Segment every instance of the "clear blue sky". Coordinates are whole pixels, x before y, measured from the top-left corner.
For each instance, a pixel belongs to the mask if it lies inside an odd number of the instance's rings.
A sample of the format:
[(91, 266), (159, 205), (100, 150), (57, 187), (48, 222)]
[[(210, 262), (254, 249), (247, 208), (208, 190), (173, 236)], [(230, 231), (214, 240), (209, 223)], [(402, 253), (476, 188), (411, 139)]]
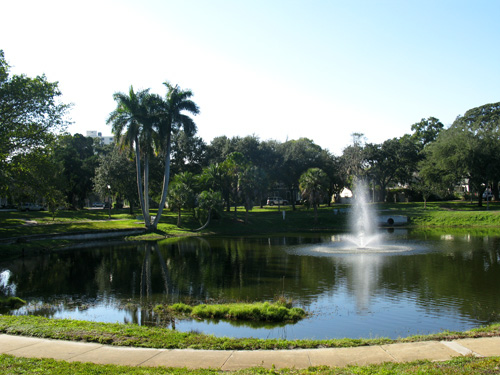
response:
[(233, 0), (93, 0), (82, 2), (55, 0), (3, 1), (0, 28), (0, 45), (15, 74), (25, 73), (31, 76), (43, 73), (52, 81), (58, 81), (65, 101), (74, 103), (70, 118), (75, 122), (68, 131), (85, 134), (86, 130), (97, 130), (108, 136), (112, 129), (104, 122), (115, 106), (112, 96), (115, 91), (127, 91), (131, 84), (136, 89), (149, 88), (160, 95), (165, 93), (162, 82), (166, 80), (192, 90), (202, 113), (195, 117), (199, 135), (208, 143), (216, 136), (243, 136), (255, 134), (262, 140), (275, 139), (280, 141), (307, 137), (338, 156), (351, 141), (351, 133), (364, 133), (367, 141), (378, 143), (410, 132), (411, 124), (433, 115), (447, 125), (470, 108), (500, 101), (500, 1), (420, 0), (353, 1)]

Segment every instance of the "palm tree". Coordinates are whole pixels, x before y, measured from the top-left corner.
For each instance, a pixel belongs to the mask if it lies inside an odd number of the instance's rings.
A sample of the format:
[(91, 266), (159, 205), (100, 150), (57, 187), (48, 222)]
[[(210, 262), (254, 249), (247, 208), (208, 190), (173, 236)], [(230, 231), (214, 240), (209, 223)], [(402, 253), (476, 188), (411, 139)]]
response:
[(324, 171), (319, 168), (310, 168), (300, 176), (299, 182), (299, 186), (301, 191), (302, 196), (307, 199), (309, 204), (313, 206), (314, 212), (315, 221), (317, 221), (317, 207), (325, 198), (329, 183), (328, 177)]
[(169, 206), (178, 210), (178, 215), (177, 226), (181, 227), (181, 216), (182, 208), (190, 208), (194, 209), (196, 197), (195, 192), (197, 182), (197, 178), (190, 172), (182, 172), (182, 173), (175, 175), (170, 184), (170, 188), (168, 192), (168, 198)]
[(221, 193), (221, 204), (225, 199), (227, 206), (227, 211), (230, 212), (230, 190), (231, 178), (228, 173), (228, 171), (224, 163), (213, 163), (204, 168), (200, 177), (200, 181), (204, 188), (207, 190), (217, 191)]
[[(117, 108), (108, 116), (107, 123), (112, 123), (112, 131), (122, 148), (129, 147), (132, 154), (135, 148), (136, 167), (138, 191), (142, 213), (145, 221), (146, 228), (150, 229), (151, 223), (149, 212), (149, 156), (152, 149), (153, 129), (152, 127), (154, 118), (151, 113), (152, 105), (155, 96), (149, 93), (149, 89), (135, 92), (131, 85), (128, 94), (119, 92), (112, 95), (117, 104)], [(142, 179), (141, 166), (141, 154), (144, 154), (144, 180)], [(144, 149), (141, 153), (141, 145)]]
[(220, 214), (222, 207), (222, 195), (220, 191), (204, 190), (198, 196), (199, 208), (200, 212), (206, 212), (207, 218), (206, 222), (199, 228), (194, 231), (200, 231), (206, 228), (209, 224), (211, 220), (212, 214), (214, 212)]
[(199, 113), (199, 107), (190, 99), (194, 94), (189, 90), (183, 90), (177, 85), (173, 86), (168, 82), (163, 82), (167, 89), (167, 94), (164, 100), (157, 100), (155, 108), (156, 114), (156, 121), (155, 125), (159, 142), (159, 145), (165, 154), (165, 165), (162, 195), (157, 215), (153, 224), (153, 229), (156, 229), (164, 208), (167, 196), (170, 173), (170, 163), (171, 143), (172, 133), (178, 131), (181, 127), (188, 136), (193, 135), (196, 131), (196, 126), (193, 120), (187, 115), (183, 113), (185, 111), (195, 115)]

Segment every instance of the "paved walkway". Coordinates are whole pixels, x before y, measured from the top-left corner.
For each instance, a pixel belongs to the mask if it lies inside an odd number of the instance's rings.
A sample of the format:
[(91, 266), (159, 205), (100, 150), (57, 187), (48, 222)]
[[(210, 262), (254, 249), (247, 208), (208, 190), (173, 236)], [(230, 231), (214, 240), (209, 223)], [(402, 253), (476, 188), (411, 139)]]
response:
[(488, 356), (500, 356), (500, 337), (472, 339), (462, 339), (451, 341), (437, 341), (371, 346), (352, 348), (243, 351), (239, 350), (228, 350), (154, 349), (119, 347), (98, 344), (44, 339), (0, 334), (0, 353), (23, 357), (50, 358), (59, 360), (135, 366), (154, 366), (200, 368), (211, 368), (225, 370), (233, 370), (261, 366), (270, 369), (274, 364), (276, 368), (304, 368), (321, 365), (343, 367), (350, 364), (365, 365), (387, 362), (404, 362), (420, 360), (444, 361), (461, 355)]

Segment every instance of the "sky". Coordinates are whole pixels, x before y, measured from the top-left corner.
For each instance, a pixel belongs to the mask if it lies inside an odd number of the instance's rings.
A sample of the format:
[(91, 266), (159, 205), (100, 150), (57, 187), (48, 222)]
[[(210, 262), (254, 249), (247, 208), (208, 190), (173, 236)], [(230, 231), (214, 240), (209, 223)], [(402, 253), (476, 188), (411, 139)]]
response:
[(68, 132), (86, 134), (86, 130), (96, 130), (111, 136), (111, 126), (106, 124), (109, 113), (116, 108), (112, 93), (144, 89), (162, 95), (166, 94), (165, 81), (193, 91), (193, 99), (200, 108), (200, 114), (194, 117), (200, 135), (208, 144), (215, 137), (224, 135), (228, 137), (254, 135), (263, 141), (271, 139), (281, 142), (306, 137), (338, 156), (352, 141), (352, 133), (364, 134), (366, 142), (379, 143), (411, 132), (411, 125), (433, 115), (447, 126), (471, 108), (500, 101), (500, 27), (498, 20), (500, 1), (494, 0), (361, 0), (357, 1), (335, 0), (90, 0), (80, 2), (64, 0), (4, 0), (1, 5), (0, 44), (13, 74), (46, 75), (48, 80), (59, 82), (63, 103), (72, 103)]

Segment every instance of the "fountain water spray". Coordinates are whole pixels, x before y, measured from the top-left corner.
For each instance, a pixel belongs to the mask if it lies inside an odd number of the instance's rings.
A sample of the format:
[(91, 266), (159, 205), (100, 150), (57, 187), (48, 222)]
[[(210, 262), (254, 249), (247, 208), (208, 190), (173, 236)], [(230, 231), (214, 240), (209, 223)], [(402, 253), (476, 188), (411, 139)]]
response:
[[(378, 264), (382, 261), (375, 257), (383, 254), (408, 252), (414, 249), (409, 245), (387, 240), (387, 238), (378, 226), (379, 221), (371, 205), (370, 205), (366, 183), (359, 181), (355, 186), (353, 191), (354, 195), (352, 207), (349, 213), (349, 226), (350, 230), (348, 234), (332, 235), (330, 242), (308, 246), (300, 245), (300, 253), (305, 254), (327, 256), (335, 256), (339, 254), (356, 254), (355, 262), (367, 261)], [(369, 260), (359, 256), (370, 254)]]
[(363, 181), (359, 181), (356, 185), (354, 191), (354, 202), (350, 218), (351, 235), (346, 238), (348, 240), (356, 245), (358, 249), (363, 249), (367, 248), (371, 245), (376, 245), (380, 238), (380, 235), (377, 230), (377, 219), (369, 203), (367, 186)]

